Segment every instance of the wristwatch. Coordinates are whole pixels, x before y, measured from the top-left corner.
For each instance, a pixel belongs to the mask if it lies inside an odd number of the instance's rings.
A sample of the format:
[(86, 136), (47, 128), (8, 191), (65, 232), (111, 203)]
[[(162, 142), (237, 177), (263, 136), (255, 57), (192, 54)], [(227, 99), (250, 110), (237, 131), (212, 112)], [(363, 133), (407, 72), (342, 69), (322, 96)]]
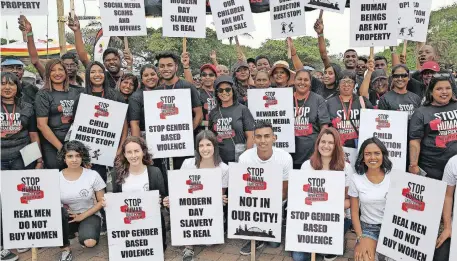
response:
[(39, 163), (43, 163), (43, 159), (41, 158), (36, 160), (38, 164)]
[(359, 236), (357, 236), (356, 241), (356, 243), (360, 243), (361, 239), (365, 236), (361, 235)]

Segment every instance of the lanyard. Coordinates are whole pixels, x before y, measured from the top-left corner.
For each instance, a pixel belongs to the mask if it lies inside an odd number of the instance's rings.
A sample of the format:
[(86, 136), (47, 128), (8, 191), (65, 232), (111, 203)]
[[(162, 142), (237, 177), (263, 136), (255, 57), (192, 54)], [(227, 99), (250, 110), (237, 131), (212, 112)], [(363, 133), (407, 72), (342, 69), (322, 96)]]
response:
[(203, 89), (206, 93), (212, 100), (213, 96), (214, 95), (210, 95), (212, 94), (205, 89)]
[[(165, 83), (163, 86), (164, 90), (168, 89), (166, 88), (167, 86)], [(170, 89), (174, 89), (176, 85), (176, 83), (172, 85), (174, 86)]]
[[(295, 109), (296, 113), (297, 113), (299, 109), (298, 102), (298, 100), (296, 96), (296, 93), (294, 93), (294, 98), (295, 102), (296, 110)], [(309, 98), (310, 92), (309, 92), (305, 95), (304, 100), (302, 107), (304, 107), (307, 100)]]
[(349, 106), (346, 111), (346, 109), (344, 103), (341, 97), (342, 96), (339, 96), (340, 100), (343, 110), (345, 118), (345, 120), (349, 120), (349, 118), (350, 114), (349, 116), (350, 110), (351, 112), (353, 98), (351, 96), (351, 98), (349, 102)]
[[(13, 125), (13, 121), (14, 121), (13, 117), (11, 117), (11, 115), (8, 111), (5, 105), (5, 104), (2, 103), (2, 105), (5, 111), (8, 115), (8, 118), (9, 126), (12, 126)], [(14, 104), (12, 113), (14, 116), (16, 108), (16, 104)]]

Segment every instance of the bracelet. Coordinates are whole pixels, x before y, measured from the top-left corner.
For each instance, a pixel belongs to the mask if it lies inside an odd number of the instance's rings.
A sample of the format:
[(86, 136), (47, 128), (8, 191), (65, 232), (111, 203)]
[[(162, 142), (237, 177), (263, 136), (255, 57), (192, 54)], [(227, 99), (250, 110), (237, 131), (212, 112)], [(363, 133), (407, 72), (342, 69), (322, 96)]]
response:
[(324, 37), (324, 36), (323, 32), (322, 34), (318, 34), (318, 37)]
[(30, 32), (25, 35), (27, 36), (30, 37), (28, 36), (33, 36), (33, 32)]
[(297, 55), (296, 51), (295, 53), (291, 54), (291, 56), (296, 56)]
[(356, 237), (356, 241), (358, 244), (363, 237), (364, 237), (363, 234), (361, 235)]
[(186, 69), (184, 70), (189, 69), (190, 69), (190, 67), (183, 67), (183, 69)]

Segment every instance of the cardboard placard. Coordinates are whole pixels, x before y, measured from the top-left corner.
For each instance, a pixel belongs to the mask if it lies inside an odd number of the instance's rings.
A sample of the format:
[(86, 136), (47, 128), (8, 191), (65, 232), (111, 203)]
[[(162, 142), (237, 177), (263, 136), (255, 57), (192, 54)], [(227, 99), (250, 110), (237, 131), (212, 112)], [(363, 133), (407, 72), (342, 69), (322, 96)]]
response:
[(157, 90), (144, 92), (144, 104), (145, 116), (145, 122), (146, 138), (148, 146), (154, 158), (163, 158), (189, 156), (194, 155), (194, 137), (193, 132), (192, 109), (190, 97), (190, 89), (174, 89), (172, 90)]
[(290, 1), (276, 0), (270, 0), (270, 12), (272, 39), (285, 38), (287, 37), (305, 35), (306, 33), (305, 19), (304, 2), (305, 0), (294, 0)]
[(169, 185), (171, 239), (173, 246), (190, 245), (196, 245), (223, 244), (224, 240), (222, 194), (221, 172), (220, 168), (215, 169), (185, 169), (168, 171)]
[(431, 7), (432, 1), (426, 0), (400, 0), (398, 8), (399, 8), (398, 21), (398, 38), (411, 41), (426, 42), (429, 20), (431, 12)]
[[(451, 240), (450, 253), (449, 260), (457, 260), (457, 240)], [(457, 217), (453, 216), (452, 225), (452, 233), (451, 238), (457, 239)], [(457, 193), (454, 193), (454, 205), (453, 209), (456, 210), (457, 210)]]
[(100, 0), (100, 13), (102, 22), (103, 36), (142, 36), (147, 34), (144, 0)]
[(438, 233), (446, 188), (445, 182), (432, 179), (400, 171), (393, 171), (386, 175), (391, 175), (391, 180), (387, 198), (383, 221), (376, 251), (395, 260), (401, 260), (408, 261), (421, 260), (432, 261), (435, 249), (435, 244)]
[(358, 150), (354, 148), (344, 147), (343, 146), (343, 150), (345, 154), (345, 161), (350, 164), (353, 169), (355, 169), (355, 163), (357, 159), (358, 154)]
[(215, 25), (218, 39), (221, 40), (227, 38), (236, 36), (255, 31), (255, 27), (251, 10), (249, 0), (210, 0), (211, 7), (213, 18)]
[(408, 141), (407, 140), (407, 132), (398, 130), (408, 130), (408, 112), (404, 111), (392, 111), (380, 110), (362, 109), (361, 111), (358, 148), (360, 148), (363, 142), (367, 139), (372, 137), (376, 137), (381, 140), (386, 147), (389, 153), (389, 158), (392, 162), (393, 168), (402, 171), (406, 170), (407, 150)]
[(199, 0), (189, 1), (169, 0), (162, 2), (162, 12), (163, 36), (170, 37), (206, 38), (206, 1)]
[(275, 147), (283, 149), (288, 152), (295, 152), (294, 117), (294, 110), (292, 102), (293, 98), (293, 92), (292, 88), (280, 88), (274, 89), (270, 88), (268, 89), (248, 89), (248, 95), (249, 101), (248, 106), (251, 113), (256, 121), (261, 120), (270, 122), (273, 126), (273, 131), (277, 136), (277, 140), (274, 145)]
[(277, 174), (282, 172), (279, 166), (270, 164), (241, 164), (229, 162), (229, 167), (229, 196), (230, 194), (228, 209), (228, 238), (233, 238), (274, 242), (281, 242), (282, 212), (282, 175)]
[(146, 191), (144, 192), (122, 193), (113, 193), (105, 194), (106, 206), (105, 208), (107, 220), (107, 227), (109, 254), (109, 260), (118, 261), (124, 260), (147, 261), (163, 261), (164, 257), (162, 239), (162, 231), (160, 206), (159, 203), (159, 191)]
[(90, 148), (91, 163), (108, 166), (113, 166), (122, 133), (126, 113), (129, 105), (122, 103), (81, 93), (75, 118), (70, 136), (70, 140), (77, 140), (83, 143)]
[(294, 170), (290, 173), (288, 191), (288, 204), (285, 249), (289, 251), (310, 252), (342, 255), (344, 250), (344, 225), (345, 175), (343, 171), (320, 171), (310, 170), (306, 171), (300, 170)]
[(60, 197), (60, 184), (59, 180), (60, 176), (58, 170), (25, 170), (1, 171), (1, 193), (3, 199), (9, 199), (2, 201), (2, 220), (8, 225), (3, 227), (3, 243), (5, 249), (9, 249), (39, 247), (53, 247), (62, 246), (62, 217)]
[(343, 14), (345, 9), (346, 1), (347, 0), (324, 0), (326, 1), (320, 0), (305, 0), (305, 6), (307, 7), (319, 9), (327, 11), (340, 13)]
[(351, 0), (350, 35), (350, 46), (355, 47), (393, 46), (397, 46), (398, 4), (398, 0), (376, 0), (372, 1), (360, 0)]
[(16, 16), (20, 15), (31, 16), (44, 16), (48, 15), (48, 0), (10, 0), (6, 1), (0, 1), (1, 9), (1, 14), (5, 16)]

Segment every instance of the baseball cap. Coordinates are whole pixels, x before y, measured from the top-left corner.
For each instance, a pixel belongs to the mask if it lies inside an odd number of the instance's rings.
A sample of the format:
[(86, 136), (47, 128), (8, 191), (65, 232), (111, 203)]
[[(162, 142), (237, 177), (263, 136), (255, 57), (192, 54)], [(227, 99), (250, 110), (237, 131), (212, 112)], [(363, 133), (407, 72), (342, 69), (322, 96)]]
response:
[(435, 72), (439, 72), (440, 71), (440, 67), (438, 63), (434, 61), (428, 61), (424, 63), (421, 68), (421, 73), (426, 70), (431, 70)]
[(374, 71), (371, 76), (371, 83), (372, 83), (378, 79), (385, 78), (383, 79), (387, 79), (387, 75), (385, 71), (386, 70), (380, 69), (378, 69)]
[(309, 66), (304, 66), (303, 69), (309, 71), (314, 71), (315, 69), (313, 67)]
[(1, 66), (18, 65), (25, 66), (23, 62), (17, 59), (6, 59), (1, 63), (0, 67)]
[(201, 73), (204, 69), (208, 69), (212, 70), (217, 76), (217, 71), (215, 66), (211, 64), (205, 64), (201, 66), (200, 71)]
[(227, 75), (221, 75), (223, 76), (219, 76), (215, 81), (214, 85), (217, 89), (218, 87), (221, 83), (229, 83), (232, 87), (234, 84), (232, 77), (231, 77)]

